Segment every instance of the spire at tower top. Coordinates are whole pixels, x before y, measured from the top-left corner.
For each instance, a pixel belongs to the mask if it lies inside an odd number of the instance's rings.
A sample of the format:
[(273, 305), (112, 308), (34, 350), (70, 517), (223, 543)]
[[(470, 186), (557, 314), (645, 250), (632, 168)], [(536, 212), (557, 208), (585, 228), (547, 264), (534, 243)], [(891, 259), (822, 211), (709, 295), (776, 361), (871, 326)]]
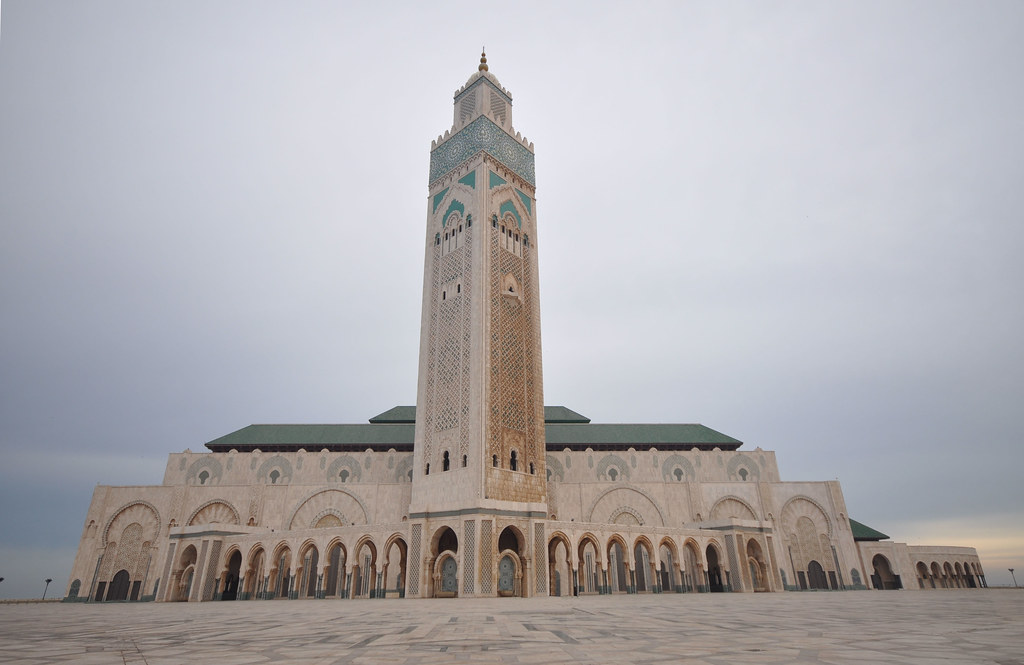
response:
[(482, 51), (481, 56), (480, 63), (478, 67), (478, 71), (488, 71), (487, 59), (486, 58), (485, 47), (482, 47)]

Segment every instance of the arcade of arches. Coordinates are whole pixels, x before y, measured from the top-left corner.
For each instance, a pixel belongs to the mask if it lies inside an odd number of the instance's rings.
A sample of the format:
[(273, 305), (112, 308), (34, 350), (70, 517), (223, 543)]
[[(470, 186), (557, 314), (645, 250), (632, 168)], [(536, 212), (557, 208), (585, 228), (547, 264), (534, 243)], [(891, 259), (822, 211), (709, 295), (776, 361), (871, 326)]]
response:
[(397, 406), (358, 424), (252, 424), (205, 443), (205, 450), (169, 454), (161, 485), (95, 487), (66, 590), (67, 601), (230, 601), (287, 599), (372, 599), (879, 589), (932, 590), (986, 586), (981, 564), (973, 548), (909, 546), (851, 520), (839, 481), (783, 482), (772, 450), (741, 449), (744, 442), (700, 424), (601, 424), (564, 406), (543, 405), (536, 190), (533, 145), (513, 129), (511, 97), (483, 61), (454, 98), (453, 124), (431, 147), (427, 207), (421, 351), (416, 406)]

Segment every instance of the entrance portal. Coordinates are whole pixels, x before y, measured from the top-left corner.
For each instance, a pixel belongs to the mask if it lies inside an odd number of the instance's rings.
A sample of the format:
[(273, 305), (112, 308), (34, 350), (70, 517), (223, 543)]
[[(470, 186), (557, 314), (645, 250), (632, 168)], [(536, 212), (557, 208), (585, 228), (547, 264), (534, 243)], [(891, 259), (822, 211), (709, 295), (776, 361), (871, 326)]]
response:
[(515, 580), (515, 564), (510, 555), (506, 555), (499, 561), (498, 572), (498, 590), (500, 595), (512, 595), (515, 590), (514, 586)]
[(441, 591), (446, 594), (456, 594), (458, 590), (457, 563), (454, 557), (447, 557), (443, 563), (441, 574)]

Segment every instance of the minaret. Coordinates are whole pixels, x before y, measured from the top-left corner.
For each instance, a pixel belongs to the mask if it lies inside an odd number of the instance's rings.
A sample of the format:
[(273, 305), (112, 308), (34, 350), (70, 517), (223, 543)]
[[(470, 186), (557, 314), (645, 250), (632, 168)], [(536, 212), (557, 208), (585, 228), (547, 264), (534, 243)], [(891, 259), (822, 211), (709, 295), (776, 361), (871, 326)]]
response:
[(499, 555), (513, 543), (505, 528), (514, 532), (523, 595), (547, 592), (540, 574), (527, 581), (536, 553), (543, 554), (543, 521), (546, 517), (546, 474), (537, 256), (534, 146), (512, 128), (512, 96), (489, 71), (484, 53), (477, 70), (455, 94), (453, 125), (431, 147), (413, 482), (409, 519), (414, 533), (421, 528), (423, 579), (417, 595), (439, 595), (429, 576), (453, 537), (438, 535), (450, 527), (458, 542), (454, 550), (460, 595), (495, 595), (502, 591), (498, 568), (509, 563)]

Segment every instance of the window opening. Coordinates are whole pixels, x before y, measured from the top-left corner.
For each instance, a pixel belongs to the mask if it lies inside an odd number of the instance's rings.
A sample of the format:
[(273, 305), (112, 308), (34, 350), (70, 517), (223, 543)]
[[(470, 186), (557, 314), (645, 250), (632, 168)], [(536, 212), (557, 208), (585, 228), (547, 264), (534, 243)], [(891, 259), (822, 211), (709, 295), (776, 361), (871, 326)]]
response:
[(746, 481), (748, 477), (748, 472), (745, 468), (741, 468), (739, 471), (739, 475), (743, 481)]
[(531, 475), (534, 475), (535, 473), (534, 463), (531, 462), (529, 465), (529, 471)]
[(430, 469), (430, 465), (431, 464), (427, 463), (425, 469), (425, 475), (429, 475)]
[(346, 483), (350, 475), (350, 473), (347, 469), (343, 469), (339, 474), (339, 478), (342, 483)]
[(609, 469), (608, 474), (610, 480), (614, 481), (616, 480), (618, 475), (618, 471), (616, 469), (612, 468), (613, 469)]
[(499, 467), (498, 466), (498, 456), (493, 454), (492, 459), (492, 466), (495, 468)]
[(279, 471), (275, 469), (270, 474), (270, 479), (272, 484), (276, 484), (281, 475)]
[(513, 472), (517, 470), (517, 453), (514, 449), (510, 454), (510, 468)]
[(447, 472), (450, 468), (450, 460), (448, 451), (444, 451), (443, 456), (443, 465), (442, 470)]
[(203, 470), (199, 475), (199, 481), (201, 485), (205, 485), (210, 476), (209, 471)]
[(683, 473), (681, 469), (677, 467), (673, 472), (673, 474), (678, 482), (682, 480)]
[(468, 458), (467, 455), (463, 455), (462, 458), (462, 462), (461, 466), (463, 467), (467, 467)]

